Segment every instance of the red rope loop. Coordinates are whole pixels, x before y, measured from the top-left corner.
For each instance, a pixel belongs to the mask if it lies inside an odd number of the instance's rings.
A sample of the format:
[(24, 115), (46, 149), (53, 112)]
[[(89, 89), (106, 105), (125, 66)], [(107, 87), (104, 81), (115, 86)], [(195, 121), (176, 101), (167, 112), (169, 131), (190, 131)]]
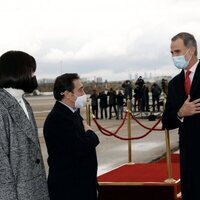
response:
[[(141, 126), (146, 129), (150, 130), (153, 128), (148, 127), (143, 124), (131, 113), (130, 114), (131, 116), (133, 120), (134, 120)], [(155, 128), (152, 130), (157, 131), (165, 131), (162, 129), (157, 129)], [(161, 118), (161, 117), (158, 119), (158, 120), (160, 124)], [(130, 111), (125, 111), (128, 112)], [(157, 122), (156, 121), (156, 123), (157, 123)]]
[(105, 135), (110, 136), (116, 135), (123, 126), (126, 120), (128, 113), (125, 113), (125, 114), (124, 118), (122, 122), (119, 126), (114, 132), (114, 133), (102, 127), (97, 121), (94, 115), (92, 116), (95, 123), (100, 131), (102, 130), (106, 132), (101, 132)]
[(160, 122), (160, 120), (159, 120), (154, 124), (152, 128), (149, 129), (149, 131), (141, 136), (128, 138), (126, 137), (118, 136), (117, 134), (118, 132), (124, 124), (125, 122), (125, 120), (127, 117), (128, 112), (126, 112), (126, 114), (124, 118), (124, 119), (121, 124), (118, 128), (114, 133), (110, 131), (109, 131), (101, 126), (97, 121), (95, 117), (93, 115), (93, 119), (98, 128), (101, 133), (107, 136), (113, 136), (121, 140), (133, 140), (140, 139), (145, 137), (152, 132), (155, 128)]

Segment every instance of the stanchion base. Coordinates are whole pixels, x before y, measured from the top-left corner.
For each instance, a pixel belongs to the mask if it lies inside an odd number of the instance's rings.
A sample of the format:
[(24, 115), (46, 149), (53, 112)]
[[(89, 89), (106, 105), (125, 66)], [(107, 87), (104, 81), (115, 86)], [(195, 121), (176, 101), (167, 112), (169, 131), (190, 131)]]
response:
[(176, 180), (172, 178), (169, 178), (164, 181), (166, 183), (175, 183), (176, 181)]

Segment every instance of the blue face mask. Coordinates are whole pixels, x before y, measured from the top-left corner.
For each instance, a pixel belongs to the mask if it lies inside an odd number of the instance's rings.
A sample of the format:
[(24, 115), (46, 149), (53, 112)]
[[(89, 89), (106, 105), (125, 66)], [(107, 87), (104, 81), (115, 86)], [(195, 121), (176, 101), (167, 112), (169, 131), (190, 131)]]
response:
[(185, 55), (171, 57), (173, 58), (174, 65), (179, 69), (186, 69), (188, 65), (191, 58), (190, 56), (190, 60), (189, 58), (188, 62), (185, 58), (185, 56), (189, 50), (189, 48), (186, 53), (185, 54)]

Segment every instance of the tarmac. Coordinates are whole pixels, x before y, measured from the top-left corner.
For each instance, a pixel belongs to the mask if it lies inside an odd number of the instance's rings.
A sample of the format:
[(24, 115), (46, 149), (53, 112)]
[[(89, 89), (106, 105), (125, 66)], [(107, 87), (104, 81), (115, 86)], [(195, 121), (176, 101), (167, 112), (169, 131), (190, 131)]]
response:
[[(91, 128), (95, 131), (99, 138), (100, 142), (96, 149), (97, 153), (98, 165), (98, 176), (112, 169), (124, 164), (128, 162), (128, 141), (121, 140), (115, 137), (111, 136), (106, 136), (101, 133), (97, 127), (93, 120), (91, 120)], [(145, 137), (141, 139), (131, 141), (131, 154), (132, 162), (137, 163), (146, 163), (154, 161), (166, 155), (165, 131), (161, 131), (153, 131)], [(33, 110), (36, 120), (38, 128), (39, 138), (45, 165), (46, 173), (48, 173), (47, 157), (48, 157), (46, 146), (43, 136), (43, 125), (47, 115), (54, 105), (55, 101), (52, 95), (44, 96), (30, 96), (26, 98), (32, 106)], [(114, 116), (111, 120), (107, 119), (98, 120), (98, 123), (104, 128), (110, 131), (114, 132), (119, 126), (122, 122), (122, 120), (116, 120)], [(131, 136), (136, 137), (144, 135), (148, 130), (139, 125), (136, 121), (132, 120), (131, 123)], [(175, 130), (170, 131), (170, 143), (172, 152), (178, 151), (178, 140), (179, 138), (177, 129), (173, 129)], [(140, 113), (136, 116), (139, 122), (150, 128), (156, 123), (158, 119), (154, 121), (150, 121), (145, 117), (146, 113)], [(128, 133), (127, 126), (128, 122), (126, 121), (123, 127), (119, 131), (118, 135), (123, 137), (127, 137)], [(85, 107), (81, 112), (84, 119), (86, 118)], [(161, 128), (162, 124), (160, 122), (156, 128)]]

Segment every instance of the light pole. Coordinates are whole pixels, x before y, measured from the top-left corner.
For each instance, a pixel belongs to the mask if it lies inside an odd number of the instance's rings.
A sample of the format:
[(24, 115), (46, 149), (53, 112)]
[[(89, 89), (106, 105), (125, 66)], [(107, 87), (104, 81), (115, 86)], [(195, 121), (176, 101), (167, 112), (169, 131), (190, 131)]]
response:
[(60, 73), (62, 76), (62, 67), (63, 61), (61, 59), (60, 64)]

